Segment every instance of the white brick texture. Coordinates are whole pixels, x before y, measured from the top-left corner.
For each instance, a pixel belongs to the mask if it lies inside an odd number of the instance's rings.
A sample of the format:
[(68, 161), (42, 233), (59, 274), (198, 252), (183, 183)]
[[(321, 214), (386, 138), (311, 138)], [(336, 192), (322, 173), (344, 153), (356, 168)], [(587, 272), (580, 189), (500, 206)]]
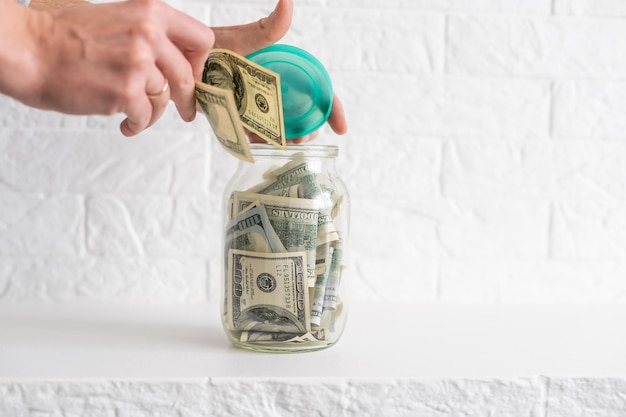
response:
[[(482, 0), (478, 1), (392, 0), (296, 0), (293, 27), (283, 41), (308, 49), (326, 65), (347, 113), (350, 128), (347, 137), (336, 137), (325, 127), (318, 142), (339, 144), (338, 168), (352, 196), (352, 248), (349, 267), (355, 301), (499, 302), (625, 302), (625, 285), (622, 281), (626, 259), (626, 145), (626, 56), (619, 40), (626, 36), (626, 6), (618, 0)], [(86, 300), (114, 303), (218, 302), (222, 192), (237, 164), (218, 147), (203, 116), (190, 124), (182, 123), (172, 106), (154, 127), (134, 139), (123, 138), (117, 131), (122, 115), (79, 117), (30, 109), (6, 97), (0, 97), (0, 302), (78, 302)], [(171, 0), (172, 5), (211, 25), (227, 25), (257, 20), (271, 11), (274, 1)]]
[(345, 417), (359, 416), (420, 417), (454, 416), (551, 417), (622, 417), (626, 409), (624, 398), (613, 394), (625, 390), (624, 381), (606, 378), (592, 379), (557, 379), (538, 377), (531, 378), (479, 380), (469, 379), (424, 380), (404, 379), (385, 381), (343, 379), (330, 381), (320, 380), (303, 381), (299, 380), (281, 381), (258, 379), (245, 380), (217, 379), (202, 381), (58, 381), (0, 383), (0, 411), (3, 417), (33, 417), (37, 416), (60, 417), (98, 417), (102, 416), (137, 417), (162, 417), (174, 415), (184, 417), (232, 416), (287, 417), (295, 415), (338, 416)]

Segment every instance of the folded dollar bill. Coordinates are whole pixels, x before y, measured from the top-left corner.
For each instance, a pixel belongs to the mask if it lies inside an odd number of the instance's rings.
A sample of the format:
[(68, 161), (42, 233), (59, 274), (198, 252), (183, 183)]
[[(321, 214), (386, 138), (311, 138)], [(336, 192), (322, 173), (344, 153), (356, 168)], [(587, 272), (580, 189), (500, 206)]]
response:
[(286, 149), (286, 142), (280, 79), (279, 74), (261, 66), (232, 51), (224, 49), (213, 49), (206, 61), (201, 82), (196, 82), (196, 96), (218, 139), (224, 148), (239, 159), (252, 161), (247, 140), (242, 140), (241, 135), (243, 128), (239, 129), (231, 126), (233, 120), (238, 120), (240, 125), (256, 134), (268, 143), (282, 149)]
[(196, 81), (195, 90), (196, 98), (206, 117), (216, 137), (226, 151), (238, 158), (249, 162), (253, 162), (253, 157), (248, 144), (248, 140), (239, 117), (232, 92), (228, 90), (206, 84)]

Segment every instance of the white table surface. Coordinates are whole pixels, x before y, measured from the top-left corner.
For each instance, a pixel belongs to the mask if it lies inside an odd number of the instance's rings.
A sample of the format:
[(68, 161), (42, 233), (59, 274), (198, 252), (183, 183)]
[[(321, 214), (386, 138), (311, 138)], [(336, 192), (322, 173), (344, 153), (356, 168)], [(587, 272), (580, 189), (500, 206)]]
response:
[(318, 352), (291, 354), (270, 354), (245, 351), (232, 347), (222, 331), (217, 306), (158, 306), (60, 305), (31, 306), (23, 305), (0, 305), (0, 376), (1, 380), (96, 378), (184, 378), (459, 378), (504, 378), (546, 375), (553, 377), (626, 377), (626, 306), (456, 305), (409, 305), (357, 304), (352, 306), (346, 331), (337, 345)]

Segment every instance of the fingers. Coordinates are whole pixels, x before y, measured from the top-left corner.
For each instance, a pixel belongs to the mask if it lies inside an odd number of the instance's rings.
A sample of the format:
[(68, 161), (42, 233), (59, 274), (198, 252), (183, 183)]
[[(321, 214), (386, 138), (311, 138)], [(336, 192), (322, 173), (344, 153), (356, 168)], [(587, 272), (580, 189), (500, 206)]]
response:
[(127, 118), (120, 124), (120, 130), (123, 135), (129, 137), (137, 134), (147, 128), (152, 118), (151, 102), (146, 95), (145, 97), (137, 98), (126, 111)]
[[(150, 101), (146, 96), (135, 99), (133, 104), (128, 106), (126, 113), (128, 117), (120, 126), (124, 135), (134, 135), (154, 123), (162, 114), (167, 103), (166, 98), (171, 98), (175, 102), (178, 112), (185, 121), (192, 121), (196, 114), (196, 107), (194, 91), (194, 79), (199, 79), (208, 54), (213, 47), (220, 47), (233, 50), (241, 54), (246, 55), (276, 42), (288, 31), (293, 14), (293, 0), (279, 0), (274, 11), (268, 16), (256, 22), (245, 25), (217, 28), (213, 30), (195, 19), (168, 6), (164, 3), (152, 0), (129, 0), (135, 4), (160, 16), (159, 20), (162, 24), (163, 33), (152, 34), (151, 41), (154, 49), (156, 66), (169, 82), (169, 92)], [(341, 131), (341, 117), (336, 121)], [(149, 91), (155, 91), (152, 80)], [(151, 79), (160, 79), (151, 75)]]
[[(146, 128), (151, 126), (162, 116), (166, 109), (168, 103), (171, 97), (169, 80), (165, 76), (161, 89), (158, 93), (154, 94), (148, 94), (147, 96), (149, 99), (152, 106), (152, 114), (149, 122)], [(146, 91), (155, 91), (148, 87), (147, 87)]]
[(258, 135), (255, 133), (251, 132), (246, 129), (245, 128), (245, 132), (248, 137), (250, 143), (260, 143), (258, 144), (268, 143)]
[[(170, 98), (175, 104), (182, 119), (190, 122), (196, 117), (196, 103), (194, 91), (194, 79), (199, 78), (206, 59), (213, 44), (214, 38), (212, 30), (205, 25), (191, 17), (168, 6), (164, 2), (149, 0), (130, 0), (145, 13), (151, 16), (152, 22), (139, 30), (153, 51), (154, 67), (153, 74), (148, 77), (145, 93), (140, 97), (136, 97), (126, 111), (127, 119), (123, 121), (120, 127), (123, 134), (127, 136), (135, 135), (156, 122), (164, 112)], [(166, 79), (168, 84), (167, 91), (159, 92), (163, 87)], [(150, 100), (147, 95), (155, 95)]]
[[(166, 33), (172, 44), (176, 46), (189, 63), (192, 73), (192, 77), (196, 79), (200, 79), (202, 74), (202, 69), (211, 49), (214, 47), (215, 36), (213, 30), (197, 20), (183, 13), (172, 8), (168, 8), (166, 18)], [(191, 88), (193, 91), (193, 83), (191, 83)]]
[(133, 136), (139, 133), (155, 123), (163, 114), (170, 99), (170, 89), (169, 82), (160, 71), (155, 66), (145, 87), (146, 94), (139, 93), (133, 94), (134, 99), (130, 103), (125, 112), (127, 117), (120, 125), (121, 132), (126, 136)]
[(194, 91), (194, 79), (200, 79), (205, 62), (214, 43), (214, 32), (204, 24), (184, 13), (164, 5), (164, 20), (166, 39), (162, 42), (157, 50), (157, 56), (156, 63), (170, 83), (171, 91), (171, 96), (182, 119), (188, 122), (194, 120), (196, 113), (196, 103)]
[(194, 92), (194, 79), (193, 70), (191, 64), (176, 46), (169, 42), (164, 42), (157, 52), (156, 64), (161, 70), (164, 76), (169, 82), (171, 93), (171, 99), (175, 104), (179, 114), (183, 120), (189, 122), (195, 119), (196, 111), (196, 102)]
[(273, 12), (267, 17), (263, 18), (256, 22), (242, 25), (212, 28), (215, 35), (215, 47), (229, 49), (234, 51), (244, 56), (270, 45), (278, 41), (286, 34), (290, 27), (293, 15), (293, 0), (279, 0)]
[(313, 141), (314, 140), (318, 137), (319, 131), (314, 131), (312, 133), (302, 137), (290, 139), (289, 142), (291, 144), (301, 144)]
[(336, 94), (333, 97), (333, 102), (331, 112), (328, 119), (328, 122), (333, 131), (337, 134), (342, 135), (347, 132), (347, 123), (343, 106)]
[[(256, 22), (245, 25), (217, 28), (213, 30), (195, 19), (158, 1), (148, 0), (130, 0), (133, 4), (159, 16), (159, 20), (162, 24), (163, 33), (151, 34), (155, 57), (155, 64), (169, 82), (169, 92), (150, 101), (147, 97), (138, 97), (126, 111), (127, 119), (120, 126), (122, 133), (128, 136), (136, 134), (154, 123), (162, 114), (167, 104), (165, 99), (170, 97), (175, 103), (180, 116), (187, 121), (193, 120), (197, 112), (194, 91), (194, 79), (199, 79), (210, 50), (215, 46), (233, 50), (241, 54), (246, 55), (278, 41), (288, 31), (293, 14), (293, 0), (279, 0), (274, 11), (268, 16)], [(152, 85), (148, 91), (152, 92), (160, 88)], [(159, 80), (155, 75), (150, 78)]]

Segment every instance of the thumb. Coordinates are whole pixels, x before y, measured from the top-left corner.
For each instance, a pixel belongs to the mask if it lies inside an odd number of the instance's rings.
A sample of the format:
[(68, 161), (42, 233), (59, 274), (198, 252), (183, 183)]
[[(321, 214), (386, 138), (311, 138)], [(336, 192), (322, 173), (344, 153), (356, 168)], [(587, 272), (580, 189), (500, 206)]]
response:
[(274, 10), (270, 15), (252, 23), (234, 26), (218, 27), (212, 28), (215, 35), (215, 42), (214, 47), (228, 49), (236, 52), (244, 56), (270, 45), (281, 39), (287, 32), (291, 24), (293, 13), (293, 0), (279, 0)]

